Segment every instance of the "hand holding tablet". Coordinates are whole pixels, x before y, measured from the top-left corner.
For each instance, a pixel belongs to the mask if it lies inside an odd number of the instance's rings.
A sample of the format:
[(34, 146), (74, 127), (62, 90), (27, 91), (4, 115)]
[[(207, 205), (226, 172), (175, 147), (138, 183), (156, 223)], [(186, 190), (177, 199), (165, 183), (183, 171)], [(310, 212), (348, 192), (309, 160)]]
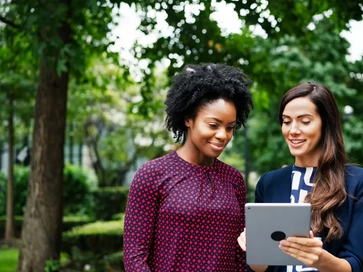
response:
[[(292, 236), (309, 237), (310, 223), (311, 205), (307, 203), (249, 203), (245, 205), (246, 219), (246, 228), (245, 233), (238, 238), (240, 246), (243, 248), (241, 244), (245, 243), (247, 259), (247, 264), (252, 265), (297, 265), (303, 263), (285, 253), (279, 248), (280, 241)], [(246, 235), (245, 240), (244, 239), (243, 235)]]

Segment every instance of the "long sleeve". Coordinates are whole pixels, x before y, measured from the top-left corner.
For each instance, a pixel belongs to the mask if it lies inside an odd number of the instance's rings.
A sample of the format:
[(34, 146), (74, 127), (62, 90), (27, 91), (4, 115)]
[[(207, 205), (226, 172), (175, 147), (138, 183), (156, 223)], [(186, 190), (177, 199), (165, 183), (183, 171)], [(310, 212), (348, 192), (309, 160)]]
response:
[[(353, 272), (363, 271), (363, 238), (362, 234), (363, 224), (363, 169), (356, 167), (350, 167), (348, 171), (352, 173), (352, 175), (347, 174), (347, 185), (348, 197), (347, 204), (348, 210), (342, 209), (338, 217), (342, 220), (343, 227), (346, 234), (342, 247), (338, 254), (338, 257), (346, 259), (350, 264)], [(333, 244), (333, 251), (335, 248)]]
[(126, 211), (124, 229), (124, 262), (126, 271), (134, 272), (138, 271), (142, 272), (151, 271), (147, 263), (150, 245), (151, 245), (154, 229), (154, 224), (157, 211), (157, 190), (156, 185), (150, 183), (150, 179), (149, 178), (152, 174), (147, 165), (143, 165), (135, 175), (130, 188)]
[(245, 188), (241, 174), (235, 169), (217, 160), (213, 166), (200, 166), (191, 164), (179, 158), (175, 151), (167, 155), (144, 164), (137, 172), (132, 182), (126, 210), (124, 236), (124, 257), (126, 272), (149, 271), (158, 272), (182, 270), (200, 272), (210, 271), (219, 272), (229, 272), (244, 271), (245, 256), (241, 249), (237, 249), (237, 239), (245, 224), (244, 219)]
[[(245, 214), (246, 194), (246, 189), (244, 181), (242, 176), (238, 176), (241, 178), (238, 178), (237, 183), (235, 187), (235, 194), (239, 203), (241, 212), (241, 219), (240, 232), (242, 232), (245, 227)], [(246, 252), (244, 252), (238, 244), (237, 239), (236, 241), (236, 254), (238, 269), (238, 271), (247, 271), (246, 264)]]
[(363, 199), (361, 199), (354, 204), (352, 217), (351, 226), (348, 232), (345, 244), (344, 243), (343, 250), (339, 253), (338, 257), (346, 259), (350, 264), (352, 268), (352, 272), (358, 272), (363, 271), (363, 247), (362, 249), (363, 241), (362, 231), (363, 227)]

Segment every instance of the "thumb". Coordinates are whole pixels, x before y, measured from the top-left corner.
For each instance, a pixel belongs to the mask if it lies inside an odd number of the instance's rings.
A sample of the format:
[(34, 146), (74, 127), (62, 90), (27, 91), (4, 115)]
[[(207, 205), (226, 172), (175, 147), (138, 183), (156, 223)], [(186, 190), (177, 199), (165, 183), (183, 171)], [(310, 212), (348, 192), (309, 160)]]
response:
[(242, 250), (246, 251), (246, 230), (244, 227), (244, 230), (240, 235), (237, 240), (238, 240), (238, 243), (242, 249)]

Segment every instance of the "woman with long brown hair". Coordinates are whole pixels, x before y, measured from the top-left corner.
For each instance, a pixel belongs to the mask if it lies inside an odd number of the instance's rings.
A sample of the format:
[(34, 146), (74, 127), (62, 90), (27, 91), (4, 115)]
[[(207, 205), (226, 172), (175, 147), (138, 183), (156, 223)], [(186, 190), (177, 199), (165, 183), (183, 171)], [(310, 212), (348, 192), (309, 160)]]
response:
[[(280, 242), (279, 247), (285, 253), (301, 261), (305, 265), (295, 266), (251, 266), (252, 271), (294, 272), (301, 271), (354, 272), (363, 271), (363, 236), (360, 232), (363, 228), (363, 169), (359, 167), (348, 164), (343, 141), (341, 119), (335, 99), (332, 93), (326, 86), (315, 83), (306, 82), (298, 85), (287, 92), (280, 101), (279, 118), (283, 134), (291, 154), (295, 157), (295, 164), (262, 175), (256, 186), (255, 197), (255, 202), (310, 202), (312, 207), (311, 218), (311, 232), (309, 238), (297, 237), (290, 237)], [(244, 231), (238, 239), (240, 246), (246, 251)]]

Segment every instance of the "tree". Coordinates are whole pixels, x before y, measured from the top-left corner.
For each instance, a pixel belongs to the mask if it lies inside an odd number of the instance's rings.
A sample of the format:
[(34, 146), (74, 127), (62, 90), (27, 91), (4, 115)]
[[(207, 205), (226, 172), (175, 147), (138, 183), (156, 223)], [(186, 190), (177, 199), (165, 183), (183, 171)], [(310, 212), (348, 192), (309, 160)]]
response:
[[(30, 53), (26, 51), (29, 44), (18, 36), (11, 25), (7, 27), (2, 27), (0, 54), (2, 61), (0, 67), (0, 86), (2, 97), (0, 94), (0, 102), (3, 106), (3, 110), (4, 116), (0, 116), (5, 121), (5, 125), (7, 132), (8, 170), (7, 193), (5, 238), (5, 242), (10, 243), (15, 239), (14, 228), (14, 166), (15, 160), (14, 156), (16, 139), (19, 134), (23, 137), (27, 130), (20, 127), (29, 126), (30, 122), (28, 117), (32, 108), (33, 102), (32, 95), (34, 95), (34, 84), (33, 82), (35, 75), (32, 69), (28, 69), (34, 64), (34, 58), (32, 58)], [(15, 127), (18, 128), (16, 132)]]
[(92, 60), (93, 65), (86, 69), (85, 76), (90, 79), (82, 84), (78, 84), (72, 79), (70, 83), (70, 89), (68, 117), (75, 128), (73, 136), (80, 141), (84, 141), (88, 148), (92, 165), (98, 177), (99, 187), (121, 185), (130, 181), (125, 181), (126, 175), (131, 168), (136, 166), (139, 159), (152, 159), (162, 155), (169, 150), (168, 146), (171, 142), (171, 135), (165, 131), (162, 125), (164, 117), (163, 103), (166, 93), (165, 84), (166, 80), (165, 71), (154, 71), (155, 81), (151, 82), (153, 94), (152, 99), (148, 104), (150, 115), (144, 117), (140, 112), (140, 108), (147, 103), (139, 103), (142, 99), (140, 92), (141, 84), (134, 81), (124, 68), (114, 65), (111, 59), (99, 57)]
[(40, 59), (39, 80), (37, 89), (33, 135), (31, 171), (28, 189), (28, 195), (22, 235), (22, 244), (17, 271), (43, 271), (47, 260), (58, 260), (60, 251), (62, 216), (62, 194), (63, 190), (64, 142), (68, 83), (70, 74), (79, 75), (86, 60), (86, 52), (103, 52), (110, 43), (104, 39), (109, 30), (110, 17), (112, 7), (104, 1), (71, 1), (66, 0), (46, 1), (40, 0), (38, 1), (11, 1), (4, 3), (0, 20), (10, 26), (18, 29), (34, 48), (34, 52)]
[[(45, 15), (45, 21), (55, 17), (56, 24), (46, 25), (37, 29), (40, 39), (44, 43), (45, 49), (41, 54), (41, 60), (36, 100), (33, 136), (31, 170), (26, 208), (22, 233), (22, 245), (19, 258), (18, 271), (42, 271), (47, 260), (59, 259), (61, 235), (60, 229), (62, 222), (62, 204), (64, 156), (63, 152), (67, 94), (69, 73), (69, 63), (62, 54), (67, 45), (71, 42), (71, 26), (69, 25), (71, 1), (57, 1), (51, 4), (40, 1), (45, 7), (39, 11)], [(55, 39), (56, 45), (51, 47), (49, 38)], [(51, 192), (61, 192), (56, 194)]]
[(300, 1), (290, 0), (259, 1), (253, 0), (248, 0), (244, 1), (237, 1), (234, 3), (237, 12), (241, 15), (241, 19), (248, 25), (260, 25), (270, 37), (280, 37), (287, 34), (299, 37), (308, 36), (310, 32), (309, 28), (310, 24), (318, 20), (323, 16), (329, 17), (334, 29), (340, 31), (349, 28), (348, 24), (350, 20), (355, 20), (359, 21), (363, 19), (363, 8), (360, 0), (353, 0), (348, 2), (344, 2), (337, 0), (304, 0)]

